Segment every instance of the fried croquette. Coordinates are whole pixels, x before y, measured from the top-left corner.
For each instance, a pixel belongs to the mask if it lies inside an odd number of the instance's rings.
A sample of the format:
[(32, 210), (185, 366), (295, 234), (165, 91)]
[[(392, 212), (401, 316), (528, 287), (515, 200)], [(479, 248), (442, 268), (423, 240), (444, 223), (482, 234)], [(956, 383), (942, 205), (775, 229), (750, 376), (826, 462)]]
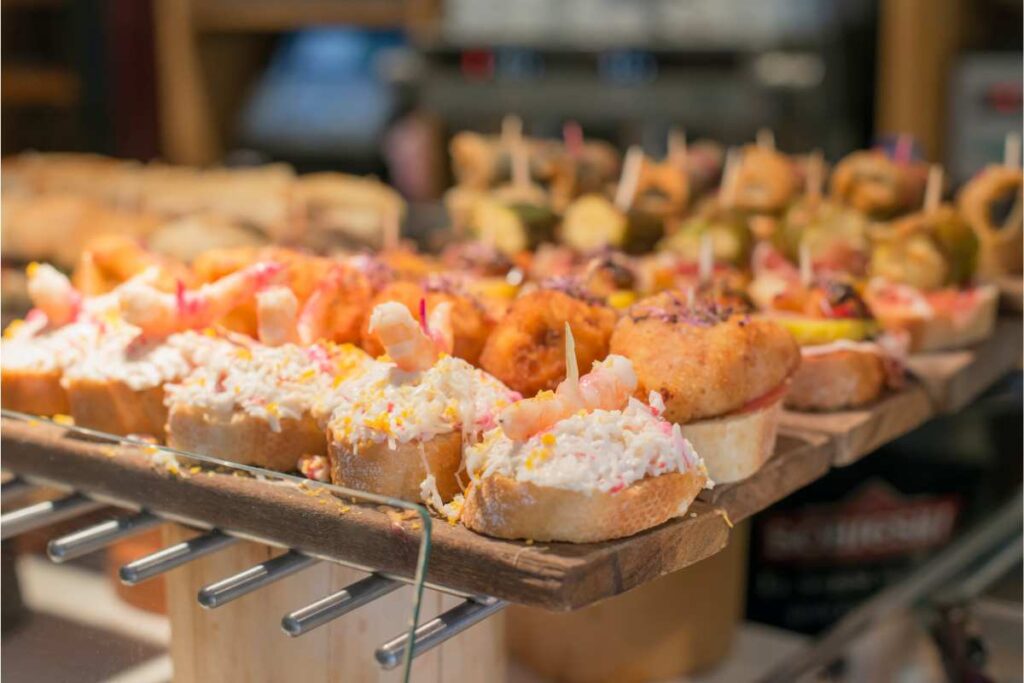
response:
[[(436, 278), (429, 278), (421, 284), (408, 281), (396, 281), (385, 287), (374, 297), (368, 308), (371, 312), (376, 305), (391, 301), (399, 302), (408, 308), (415, 318), (419, 316), (420, 301), (425, 300), (428, 315), (439, 304), (446, 301), (452, 304), (451, 317), (454, 345), (452, 354), (476, 366), (479, 362), (482, 350), (493, 326), (493, 322), (483, 307), (473, 296), (461, 291), (458, 286)], [(362, 326), (361, 347), (375, 357), (384, 353), (384, 349), (376, 337), (368, 332), (368, 319)]]
[(777, 389), (800, 365), (800, 351), (790, 333), (774, 322), (748, 316), (731, 307), (700, 300), (691, 305), (677, 292), (664, 292), (635, 304), (617, 324), (610, 340), (610, 352), (632, 359), (638, 378), (637, 396), (645, 398), (651, 390), (660, 392), (666, 407), (665, 418), (673, 422), (683, 424), (697, 420), (725, 415)]
[(586, 372), (594, 362), (604, 359), (608, 353), (610, 335), (615, 325), (616, 315), (613, 309), (595, 300), (576, 297), (559, 290), (543, 289), (525, 295), (514, 301), (507, 314), (496, 326), (489, 338), (480, 358), (480, 367), (495, 376), (512, 389), (528, 397), (544, 390), (552, 390), (566, 377), (564, 324), (569, 323), (575, 339), (577, 361), (582, 372)]

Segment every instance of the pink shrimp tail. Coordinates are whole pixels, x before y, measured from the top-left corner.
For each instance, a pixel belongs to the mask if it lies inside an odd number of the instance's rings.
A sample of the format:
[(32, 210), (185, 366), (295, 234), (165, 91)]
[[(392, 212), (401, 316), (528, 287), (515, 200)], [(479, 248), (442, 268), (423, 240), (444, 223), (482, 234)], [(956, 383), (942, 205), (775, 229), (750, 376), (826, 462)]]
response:
[(425, 298), (421, 297), (419, 301), (419, 321), (421, 329), (426, 336), (431, 336), (427, 318), (427, 306)]

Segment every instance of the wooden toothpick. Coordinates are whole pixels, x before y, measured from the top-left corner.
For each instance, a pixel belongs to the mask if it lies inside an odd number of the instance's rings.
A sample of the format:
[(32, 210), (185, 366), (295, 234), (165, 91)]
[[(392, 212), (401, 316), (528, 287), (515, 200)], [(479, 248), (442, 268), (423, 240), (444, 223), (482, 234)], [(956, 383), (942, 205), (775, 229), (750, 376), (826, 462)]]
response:
[(809, 247), (805, 239), (800, 241), (799, 248), (799, 271), (801, 284), (805, 287), (810, 287), (813, 280), (813, 267)]
[(740, 159), (740, 151), (734, 148), (729, 148), (727, 152), (718, 193), (719, 203), (725, 207), (732, 207), (735, 201), (735, 192), (736, 176)]
[(709, 231), (706, 230), (701, 233), (699, 246), (698, 261), (698, 279), (701, 284), (705, 284), (710, 282), (712, 277), (714, 265), (714, 247), (712, 237)]
[(774, 132), (769, 128), (762, 128), (757, 131), (756, 138), (756, 145), (761, 148), (774, 151), (776, 149)]
[(687, 161), (688, 149), (687, 137), (685, 131), (678, 128), (674, 127), (669, 130), (667, 142), (667, 158), (674, 166), (684, 167)]
[(1021, 164), (1021, 138), (1018, 133), (1012, 132), (1006, 135), (1004, 142), (1004, 165), (1013, 169), (1019, 168)]
[(931, 212), (938, 208), (942, 197), (943, 171), (942, 166), (938, 164), (932, 164), (929, 169), (925, 193), (924, 204), (924, 211)]
[(634, 200), (636, 194), (643, 162), (643, 152), (640, 147), (633, 145), (627, 151), (619, 183), (616, 190), (614, 202), (617, 208), (624, 213), (628, 212)]
[(805, 190), (808, 196), (816, 199), (821, 197), (822, 193), (824, 178), (824, 158), (822, 150), (816, 149), (811, 153), (808, 164), (807, 171), (806, 186)]

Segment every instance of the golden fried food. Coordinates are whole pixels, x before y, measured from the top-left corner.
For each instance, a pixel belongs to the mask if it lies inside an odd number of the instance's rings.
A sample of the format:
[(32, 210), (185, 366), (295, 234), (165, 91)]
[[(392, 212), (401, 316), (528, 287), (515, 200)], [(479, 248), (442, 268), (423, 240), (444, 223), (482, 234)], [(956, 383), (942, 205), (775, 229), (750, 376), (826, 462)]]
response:
[(796, 165), (789, 157), (774, 150), (758, 146), (749, 146), (744, 149), (742, 160), (736, 171), (733, 201), (736, 208), (747, 212), (776, 214), (782, 211), (796, 196), (800, 189), (800, 179)]
[(610, 340), (610, 352), (625, 356), (633, 361), (638, 380), (638, 395), (645, 398), (652, 389), (660, 393), (665, 403), (665, 418), (680, 424), (725, 415), (775, 391), (799, 367), (800, 351), (792, 336), (776, 323), (735, 312), (732, 308), (699, 301), (690, 306), (678, 292), (664, 292), (638, 303), (617, 324)]
[(833, 198), (873, 218), (887, 218), (919, 206), (923, 198), (927, 173), (926, 166), (916, 163), (901, 164), (891, 159), (882, 150), (866, 150), (852, 153), (837, 164), (830, 180), (830, 191)]
[[(429, 279), (422, 284), (406, 281), (396, 281), (384, 287), (373, 299), (367, 310), (372, 310), (378, 304), (393, 301), (401, 303), (418, 319), (420, 312), (420, 301), (425, 300), (428, 316), (439, 303), (448, 302), (452, 303), (451, 319), (454, 343), (453, 354), (474, 365), (478, 364), (486, 341), (494, 324), (481, 304), (456, 283)], [(376, 356), (383, 354), (385, 350), (375, 335), (368, 333), (368, 319), (362, 326), (360, 345), (370, 354)]]
[(943, 205), (931, 211), (918, 212), (874, 229), (870, 235), (875, 243), (869, 266), (871, 276), (909, 285), (928, 291), (951, 285), (964, 285), (970, 281), (976, 271), (978, 252), (978, 238), (951, 205)]
[[(1003, 166), (990, 166), (965, 185), (957, 199), (957, 207), (980, 241), (981, 250), (979, 268), (984, 275), (995, 276), (1011, 273), (1020, 273), (1022, 269), (1022, 254), (1024, 250), (1022, 236), (1021, 192), (1024, 185), (1024, 175), (1020, 169)], [(995, 215), (998, 205), (1004, 202), (1009, 203), (1009, 212), (1001, 222)]]
[(608, 343), (617, 316), (611, 308), (595, 300), (572, 295), (555, 289), (543, 289), (522, 296), (513, 303), (507, 314), (494, 328), (480, 358), (480, 367), (495, 376), (512, 389), (528, 397), (540, 391), (553, 389), (566, 377), (564, 324), (569, 323), (575, 338), (577, 362), (584, 373), (594, 362), (605, 358), (608, 352)]
[(109, 234), (91, 240), (86, 244), (72, 275), (72, 281), (78, 291), (87, 296), (93, 296), (108, 292), (118, 285), (154, 266), (160, 274), (154, 285), (165, 291), (173, 291), (179, 283), (189, 287), (192, 283), (192, 274), (184, 264), (162, 257), (148, 250), (136, 239), (122, 235)]

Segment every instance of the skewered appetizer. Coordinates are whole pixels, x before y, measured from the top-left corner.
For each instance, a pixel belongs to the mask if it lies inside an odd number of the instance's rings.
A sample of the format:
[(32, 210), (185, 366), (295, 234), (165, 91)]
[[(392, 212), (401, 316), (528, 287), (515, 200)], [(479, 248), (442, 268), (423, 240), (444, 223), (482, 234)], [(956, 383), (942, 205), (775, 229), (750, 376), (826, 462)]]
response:
[(736, 170), (732, 200), (736, 209), (753, 214), (779, 215), (795, 198), (801, 187), (800, 177), (795, 162), (787, 156), (771, 148), (761, 145), (752, 145), (744, 148), (740, 162)]
[[(973, 230), (979, 241), (979, 273), (987, 277), (1021, 273), (1024, 244), (1022, 236), (1022, 187), (1024, 183), (1024, 175), (1019, 168), (992, 165), (986, 168), (964, 186), (957, 199), (957, 206), (963, 217)], [(1001, 204), (1006, 211), (1002, 221), (996, 217)]]
[(896, 388), (902, 384), (901, 343), (896, 337), (879, 337), (880, 330), (865, 303), (851, 284), (838, 280), (820, 279), (808, 286), (793, 281), (786, 290), (775, 295), (766, 310), (771, 319), (790, 331), (800, 346), (802, 362), (792, 378), (785, 400), (785, 406), (798, 410), (825, 411), (860, 406), (877, 399), (887, 387)]
[(830, 180), (830, 193), (833, 199), (854, 209), (872, 219), (888, 219), (911, 210), (921, 205), (926, 184), (927, 166), (916, 162), (900, 163), (890, 158), (882, 149), (853, 152), (836, 165)]
[(933, 210), (919, 212), (875, 231), (871, 238), (876, 242), (870, 264), (871, 281), (865, 293), (865, 298), (875, 317), (886, 330), (902, 330), (909, 334), (911, 352), (957, 348), (973, 344), (988, 336), (994, 327), (998, 301), (997, 289), (991, 285), (971, 286), (976, 266), (978, 246), (977, 238), (952, 207), (945, 205)]
[(791, 264), (799, 262), (801, 245), (806, 249), (813, 273), (842, 275), (846, 274), (858, 277), (865, 276), (870, 255), (870, 245), (868, 239), (868, 222), (861, 213), (818, 196), (806, 196), (791, 206), (773, 234), (772, 243)]
[(615, 311), (601, 300), (590, 295), (573, 279), (563, 278), (541, 284), (541, 289), (521, 296), (513, 302), (506, 316), (497, 323), (487, 340), (480, 358), (480, 367), (497, 378), (510, 388), (528, 397), (541, 391), (554, 389), (565, 376), (564, 331), (566, 322), (571, 328), (576, 340), (575, 349), (577, 362), (586, 366), (604, 358), (608, 352), (608, 342), (617, 317)]
[(580, 379), (570, 332), (566, 331), (567, 377), (556, 390), (514, 403), (499, 414), (500, 425), (467, 451), (466, 463), (471, 479), (460, 512), (463, 524), (474, 531), (501, 538), (584, 543), (629, 536), (685, 513), (701, 489), (711, 486), (704, 464), (676, 426), (662, 419), (660, 397), (652, 392), (647, 406), (631, 396), (638, 382), (629, 359), (614, 355), (595, 363), (589, 373)]
[(451, 350), (450, 304), (442, 303), (427, 317), (425, 300), (420, 307), (420, 321), (415, 320), (404, 305), (393, 301), (374, 307), (369, 330), (378, 337), (387, 355), (368, 365), (359, 376), (346, 383), (334, 399), (335, 407), (328, 424), (329, 456), (332, 482), (346, 487), (414, 501), (425, 500), (439, 509), (460, 490), (457, 475), (462, 465), (463, 440), (472, 442), (478, 434), (497, 425), (497, 412), (519, 397), (494, 378), (455, 357), (445, 354)]
[(610, 341), (610, 353), (622, 355), (632, 360), (638, 380), (637, 396), (644, 397), (656, 391), (665, 402), (664, 418), (682, 426), (682, 432), (704, 459), (711, 479), (718, 483), (737, 481), (753, 474), (770, 456), (774, 447), (778, 419), (788, 382), (800, 364), (799, 349), (789, 332), (772, 321), (753, 317), (730, 306), (688, 297), (679, 292), (664, 292), (636, 303), (616, 326)]

